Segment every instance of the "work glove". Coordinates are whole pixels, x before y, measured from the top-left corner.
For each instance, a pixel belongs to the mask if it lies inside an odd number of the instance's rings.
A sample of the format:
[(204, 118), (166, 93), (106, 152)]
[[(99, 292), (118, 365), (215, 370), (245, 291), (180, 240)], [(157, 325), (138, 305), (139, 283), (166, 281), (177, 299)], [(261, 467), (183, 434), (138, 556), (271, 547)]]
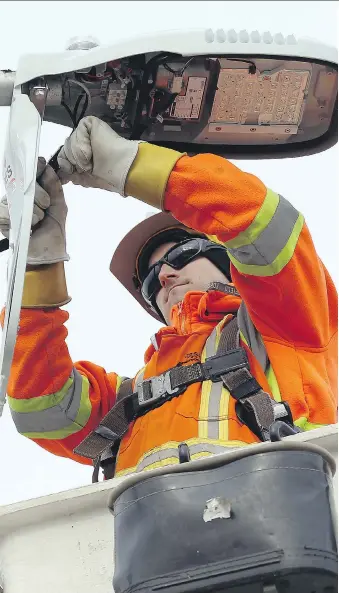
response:
[(93, 116), (89, 116), (82, 119), (76, 129), (66, 141), (57, 158), (60, 169), (57, 173), (63, 184), (70, 181), (74, 184), (88, 187), (105, 189), (112, 192), (116, 192), (126, 198), (125, 185), (127, 176), (137, 154), (140, 141), (133, 141), (122, 138), (110, 128), (108, 124)]
[[(56, 173), (46, 162), (42, 157), (38, 157), (37, 178), (35, 192), (32, 222), (32, 233), (30, 238), (27, 263), (34, 266), (46, 264), (52, 264), (57, 262), (68, 261), (69, 257), (66, 251), (65, 226), (67, 211), (67, 206), (65, 200), (61, 183)], [(0, 200), (0, 231), (5, 237), (9, 238), (10, 221), (8, 204), (6, 195)]]

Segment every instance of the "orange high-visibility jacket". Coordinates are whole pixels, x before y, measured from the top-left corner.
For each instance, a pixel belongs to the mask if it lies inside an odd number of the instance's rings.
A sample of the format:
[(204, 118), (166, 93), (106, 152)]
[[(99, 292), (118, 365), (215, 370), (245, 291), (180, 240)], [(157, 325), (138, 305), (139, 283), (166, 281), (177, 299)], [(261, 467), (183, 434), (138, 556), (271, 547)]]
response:
[[(160, 328), (156, 336), (157, 351), (152, 344), (145, 353), (144, 379), (155, 376), (180, 363), (190, 363), (206, 358), (206, 341), (213, 330), (217, 342), (222, 326), (242, 304), (239, 314), (241, 344), (247, 351), (252, 373), (264, 389), (276, 399), (288, 401), (296, 424), (304, 430), (336, 422), (337, 398), (337, 295), (333, 282), (317, 254), (302, 215), (285, 199), (267, 188), (255, 177), (241, 171), (228, 161), (211, 154), (179, 158), (166, 185), (165, 207), (179, 221), (226, 245), (231, 261), (232, 279), (243, 299), (218, 292), (191, 292), (172, 310), (172, 326)], [(72, 458), (82, 463), (91, 463), (72, 451), (97, 424), (114, 404), (122, 378), (90, 362), (73, 363), (65, 343), (67, 311), (55, 309), (23, 309), (8, 390), (11, 412), (18, 431), (54, 454)], [(211, 382), (191, 384), (184, 393), (136, 420), (122, 440), (118, 458), (116, 476), (178, 462), (177, 445), (184, 441), (189, 445), (192, 459), (256, 441), (256, 437), (236, 418), (234, 401), (225, 388), (211, 391)]]

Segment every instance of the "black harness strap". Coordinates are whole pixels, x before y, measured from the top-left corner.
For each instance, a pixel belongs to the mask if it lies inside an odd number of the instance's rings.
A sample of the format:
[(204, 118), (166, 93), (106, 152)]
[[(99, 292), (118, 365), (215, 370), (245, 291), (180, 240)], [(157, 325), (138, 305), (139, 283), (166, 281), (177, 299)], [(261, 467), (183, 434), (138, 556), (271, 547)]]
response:
[[(248, 367), (235, 370), (229, 369), (225, 374), (221, 374), (221, 379), (233, 398), (236, 399), (236, 412), (239, 420), (244, 424), (262, 441), (270, 440), (270, 428), (278, 419), (282, 419), (289, 425), (295, 428), (289, 406), (286, 402), (277, 402), (267, 393), (262, 388), (250, 372)], [(226, 326), (221, 333), (217, 354), (221, 355), (233, 348), (238, 342), (238, 326), (236, 317), (234, 317)]]
[[(226, 372), (243, 368), (249, 365), (245, 351), (241, 348), (208, 358), (204, 363), (195, 363), (191, 365), (175, 367), (158, 376), (142, 381), (135, 392), (119, 397), (116, 403), (101, 421), (97, 428), (88, 435), (73, 451), (77, 454), (92, 459), (99, 457), (105, 449), (120, 440), (127, 431), (130, 423), (137, 418), (162, 405), (167, 401), (182, 394), (190, 384), (210, 380), (214, 382), (219, 381), (222, 374)], [(126, 385), (126, 393), (129, 390)]]
[(132, 393), (133, 393), (133, 379), (129, 378), (123, 378), (117, 395), (116, 402), (120, 402), (119, 401)]
[(222, 330), (216, 355), (208, 358), (204, 363), (199, 362), (189, 365), (175, 367), (158, 376), (143, 380), (137, 387), (136, 391), (132, 393), (132, 379), (127, 379), (121, 384), (116, 403), (99, 424), (73, 451), (77, 454), (95, 460), (104, 467), (106, 457), (112, 466), (112, 461), (117, 455), (121, 439), (126, 433), (131, 422), (184, 392), (190, 384), (210, 380), (214, 382), (222, 382), (236, 401), (236, 412), (239, 419), (245, 425), (262, 441), (270, 440), (270, 428), (279, 418), (296, 430), (293, 424), (293, 419), (288, 404), (284, 402), (276, 402), (262, 388), (250, 372), (247, 355), (244, 349), (238, 347), (238, 327), (236, 316)]
[(220, 336), (219, 342), (217, 350), (217, 354), (223, 354), (231, 350), (239, 347), (238, 340), (238, 335), (239, 333), (237, 317), (233, 317), (226, 325), (222, 330)]
[[(92, 476), (92, 483), (97, 483), (99, 480), (99, 473), (100, 467), (102, 467), (105, 479), (110, 479), (114, 477), (115, 469), (115, 463), (120, 444), (120, 440), (118, 440), (106, 451), (98, 455), (96, 459), (94, 459), (94, 468)], [(116, 399), (116, 404), (121, 400), (133, 393), (132, 386), (133, 388), (133, 379), (124, 377), (119, 388)], [(101, 442), (99, 441), (97, 446), (93, 439), (92, 444), (94, 450), (98, 445), (101, 449)], [(107, 443), (105, 448), (107, 449)]]
[[(256, 380), (251, 374), (247, 368), (232, 371), (231, 369), (221, 376), (224, 385), (228, 390), (233, 398), (237, 399), (236, 410), (239, 420), (248, 426), (260, 440), (269, 440), (269, 428), (275, 419), (274, 410), (274, 402), (270, 396), (264, 391)], [(226, 352), (236, 344), (238, 339), (238, 326), (236, 316), (226, 326), (221, 333), (217, 354), (221, 355)]]

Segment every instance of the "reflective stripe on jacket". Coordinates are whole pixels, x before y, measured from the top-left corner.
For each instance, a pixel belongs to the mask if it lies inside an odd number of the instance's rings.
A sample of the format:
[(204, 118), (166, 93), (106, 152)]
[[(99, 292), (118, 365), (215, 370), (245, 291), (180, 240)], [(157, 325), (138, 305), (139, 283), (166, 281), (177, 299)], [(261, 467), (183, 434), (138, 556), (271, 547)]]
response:
[[(157, 350), (151, 344), (145, 355), (144, 379), (159, 374), (171, 367), (205, 358), (213, 340), (217, 343), (222, 324), (238, 309), (242, 345), (248, 353), (252, 373), (264, 389), (276, 399), (289, 401), (296, 424), (305, 430), (336, 422), (337, 398), (337, 294), (331, 278), (317, 255), (304, 219), (287, 200), (267, 188), (254, 176), (244, 173), (227, 161), (214, 155), (199, 155), (195, 157), (182, 157), (176, 164), (167, 183), (165, 206), (177, 220), (225, 245), (230, 255), (232, 278), (243, 299), (215, 291), (187, 293), (183, 301), (172, 309), (172, 325), (160, 329), (156, 336)], [(19, 332), (8, 390), (10, 407), (18, 430), (51, 452), (85, 463), (90, 462), (75, 455), (73, 450), (114, 404), (122, 378), (88, 362), (72, 363), (65, 342), (68, 313), (60, 309), (47, 310), (27, 309), (22, 311)], [(177, 445), (184, 440), (190, 446), (192, 459), (220, 452), (226, 447), (236, 447), (257, 441), (256, 437), (238, 421), (233, 400), (225, 389), (219, 389), (209, 382), (190, 385), (185, 393), (135, 421), (122, 441), (117, 464), (118, 475), (178, 462)]]

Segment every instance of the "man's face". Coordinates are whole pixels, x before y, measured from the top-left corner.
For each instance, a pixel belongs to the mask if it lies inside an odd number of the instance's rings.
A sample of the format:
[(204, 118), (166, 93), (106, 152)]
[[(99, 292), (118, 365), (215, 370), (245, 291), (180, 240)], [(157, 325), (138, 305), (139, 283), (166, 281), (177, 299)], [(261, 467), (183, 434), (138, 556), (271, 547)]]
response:
[[(173, 268), (167, 264), (163, 262), (159, 275), (159, 279), (161, 288), (156, 297), (156, 303), (167, 323), (170, 323), (170, 315), (172, 307), (183, 299), (187, 292), (194, 291), (206, 291), (211, 282), (216, 282), (229, 283), (227, 277), (210, 261), (204, 257), (198, 257), (179, 270)], [(152, 254), (149, 261), (149, 268), (153, 265), (166, 254), (168, 250), (176, 244), (175, 242), (162, 243)]]

